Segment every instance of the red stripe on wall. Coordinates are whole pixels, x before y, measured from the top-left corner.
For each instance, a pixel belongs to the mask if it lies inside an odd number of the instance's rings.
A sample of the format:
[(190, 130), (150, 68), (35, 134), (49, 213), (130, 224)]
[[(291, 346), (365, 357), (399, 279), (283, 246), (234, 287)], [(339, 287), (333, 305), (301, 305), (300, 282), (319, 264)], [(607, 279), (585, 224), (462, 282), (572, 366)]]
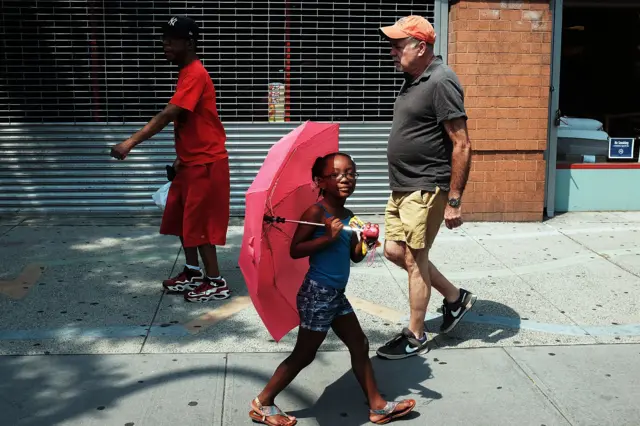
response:
[(618, 169), (640, 169), (640, 163), (558, 163), (555, 169), (601, 169), (605, 170)]

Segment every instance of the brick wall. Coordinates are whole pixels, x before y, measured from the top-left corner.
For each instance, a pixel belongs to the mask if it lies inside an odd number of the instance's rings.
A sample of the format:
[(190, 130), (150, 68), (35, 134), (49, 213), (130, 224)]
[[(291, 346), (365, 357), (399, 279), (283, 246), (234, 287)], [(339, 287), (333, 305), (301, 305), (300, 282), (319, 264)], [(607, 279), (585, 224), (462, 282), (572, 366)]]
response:
[(474, 153), (472, 170), (464, 198), (464, 215), (467, 220), (506, 221), (539, 221), (543, 219), (544, 200), (545, 166), (542, 153), (546, 149), (552, 30), (550, 5), (548, 0), (496, 1), (461, 0), (452, 4), (450, 9), (448, 61), (460, 78), (465, 90), (465, 103), (469, 117), (468, 125)]
[(545, 163), (541, 152), (519, 151), (474, 151), (473, 163), (470, 181), (464, 196), (464, 206), (463, 210), (465, 220), (488, 221), (541, 221), (544, 198), (545, 174)]

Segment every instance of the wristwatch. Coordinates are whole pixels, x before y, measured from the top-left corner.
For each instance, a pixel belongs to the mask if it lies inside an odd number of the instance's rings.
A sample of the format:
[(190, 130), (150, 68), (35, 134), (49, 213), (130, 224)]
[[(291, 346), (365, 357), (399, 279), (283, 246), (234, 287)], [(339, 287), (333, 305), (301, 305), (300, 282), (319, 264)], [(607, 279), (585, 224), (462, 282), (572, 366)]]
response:
[(459, 198), (450, 198), (452, 199), (448, 199), (448, 205), (454, 208), (458, 208), (459, 207), (461, 203), (461, 199)]

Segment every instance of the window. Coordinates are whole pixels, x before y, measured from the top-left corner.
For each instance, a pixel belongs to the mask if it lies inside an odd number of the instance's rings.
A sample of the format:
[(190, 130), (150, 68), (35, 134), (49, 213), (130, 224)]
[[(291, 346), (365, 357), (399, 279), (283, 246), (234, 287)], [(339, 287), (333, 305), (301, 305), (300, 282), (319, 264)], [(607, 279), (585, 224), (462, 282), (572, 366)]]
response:
[(384, 0), (334, 1), (274, 1), (58, 0), (0, 0), (1, 9), (0, 122), (145, 122), (162, 108), (171, 96), (177, 72), (162, 56), (160, 25), (173, 14), (187, 15), (198, 21), (202, 32), (199, 53), (216, 86), (220, 115), (225, 122), (266, 122), (269, 118), (269, 90), (280, 87), (282, 103), (276, 107), (278, 116), (291, 121), (315, 120), (328, 121), (387, 121), (391, 119), (394, 96), (401, 84), (401, 76), (393, 69), (388, 46), (380, 40), (377, 29), (381, 25), (389, 25), (403, 15), (420, 14), (433, 21), (434, 1), (388, 1)]

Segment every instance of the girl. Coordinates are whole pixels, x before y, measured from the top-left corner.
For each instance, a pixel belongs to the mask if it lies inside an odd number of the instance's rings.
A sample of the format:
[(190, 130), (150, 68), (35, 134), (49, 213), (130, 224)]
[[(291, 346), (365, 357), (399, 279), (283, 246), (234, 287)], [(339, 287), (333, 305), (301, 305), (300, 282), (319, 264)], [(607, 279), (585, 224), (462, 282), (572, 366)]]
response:
[(350, 156), (342, 153), (333, 153), (316, 160), (312, 170), (312, 177), (319, 187), (323, 199), (308, 209), (302, 216), (301, 221), (325, 223), (324, 229), (309, 225), (300, 224), (293, 237), (290, 249), (291, 257), (295, 259), (309, 257), (310, 267), (297, 296), (297, 306), (300, 317), (300, 326), (296, 344), (290, 356), (282, 362), (265, 388), (252, 402), (250, 415), (253, 420), (262, 424), (294, 426), (298, 421), (281, 410), (273, 403), (276, 396), (288, 386), (299, 373), (313, 361), (317, 351), (331, 328), (349, 349), (353, 370), (367, 398), (370, 407), (369, 420), (377, 424), (385, 424), (412, 411), (416, 404), (413, 399), (400, 402), (386, 402), (378, 391), (370, 358), (368, 341), (350, 304), (345, 295), (345, 288), (350, 274), (350, 261), (361, 262), (365, 256), (362, 247), (363, 243), (356, 234), (343, 229), (353, 217), (353, 213), (344, 207), (346, 199), (354, 192), (357, 176), (355, 163)]

